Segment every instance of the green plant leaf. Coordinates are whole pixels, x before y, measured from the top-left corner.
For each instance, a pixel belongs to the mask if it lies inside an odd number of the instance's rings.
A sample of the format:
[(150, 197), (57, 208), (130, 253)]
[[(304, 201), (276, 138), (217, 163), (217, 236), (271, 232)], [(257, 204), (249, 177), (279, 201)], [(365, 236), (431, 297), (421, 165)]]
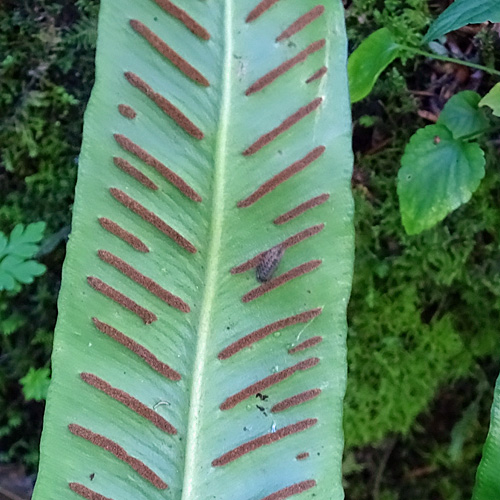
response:
[(25, 261), (18, 257), (14, 256), (8, 256), (0, 263), (0, 267), (5, 273), (9, 274), (20, 283), (25, 284), (32, 283), (34, 278), (41, 275), (45, 272), (46, 268), (44, 265), (32, 260)]
[(469, 24), (483, 23), (489, 21), (495, 23), (500, 22), (500, 3), (496, 0), (455, 0), (431, 25), (423, 40), (424, 43), (437, 39), (449, 32), (460, 28)]
[(437, 124), (446, 126), (452, 133), (454, 138), (458, 139), (462, 137), (480, 132), (488, 128), (489, 124), (489, 119), (485, 116), (484, 111), (478, 108), (481, 98), (479, 94), (473, 91), (463, 91), (456, 94), (449, 99), (439, 116)]
[(39, 258), (48, 254), (52, 252), (62, 241), (67, 240), (71, 231), (71, 227), (69, 225), (62, 228), (57, 232), (46, 237), (42, 242), (36, 254), (36, 257)]
[(0, 257), (6, 253), (5, 251), (7, 247), (8, 243), (8, 239), (1, 231), (0, 233)]
[[(53, 381), (50, 386), (41, 449), (41, 464), (33, 500), (92, 498), (198, 500), (211, 498), (239, 500), (299, 497), (341, 500), (342, 406), (346, 375), (345, 318), (353, 261), (351, 129), (346, 66), (346, 42), (342, 4), (338, 0), (321, 6), (312, 0), (280, 2), (177, 2), (177, 7), (166, 0), (103, 0), (101, 4), (95, 84), (86, 115), (73, 220), (60, 297), (53, 358)], [(278, 264), (274, 279), (259, 284), (255, 267), (261, 277)]]
[(42, 240), (46, 225), (43, 221), (36, 223), (32, 223), (25, 227), (21, 223), (15, 226), (10, 235), (8, 246), (5, 248), (4, 253), (25, 258), (33, 257), (38, 250), (38, 243)]
[(368, 95), (371, 91), (380, 75), (400, 54), (401, 48), (395, 41), (390, 31), (386, 28), (381, 28), (370, 35), (356, 48), (349, 58), (348, 67), (350, 97), (352, 103), (359, 101)]
[(3, 319), (0, 312), (0, 335), (8, 336), (16, 332), (20, 328), (26, 324), (26, 318), (22, 316), (18, 313), (13, 313), (8, 317)]
[(32, 283), (35, 277), (42, 275), (47, 270), (44, 265), (32, 260), (25, 261), (21, 258), (14, 255), (8, 255), (0, 261), (0, 290), (6, 290), (10, 291), (15, 290), (18, 283), (25, 284)]
[(43, 238), (43, 234), (46, 226), (44, 222), (30, 224), (25, 227), (21, 224), (16, 225), (7, 240), (4, 234), (0, 232), (0, 291), (5, 290), (14, 291), (20, 288), (20, 284), (25, 284), (32, 283), (34, 278), (44, 273), (47, 267), (33, 260), (26, 260), (34, 256), (38, 250), (39, 246), (38, 242)]
[(473, 493), (473, 500), (490, 500), (496, 498), (500, 498), (500, 476), (498, 473), (500, 465), (500, 376), (497, 380), (494, 394), (494, 398), (491, 413), (490, 429), (483, 449), (482, 458), (477, 471), (476, 482)]
[(469, 439), (473, 433), (474, 427), (477, 424), (479, 416), (479, 401), (476, 399), (464, 410), (460, 419), (452, 428), (450, 436), (451, 438), (448, 453), (452, 462), (458, 462), (462, 457), (464, 445), (467, 439)]
[(470, 143), (454, 139), (451, 132), (444, 125), (431, 125), (419, 130), (412, 136), (401, 161), (401, 168), (398, 174), (398, 194), (403, 225), (408, 234), (417, 234), (433, 226), (462, 204), (468, 201), (484, 176), (484, 153), (477, 143)]
[(479, 101), (479, 106), (487, 106), (491, 108), (494, 116), (500, 117), (500, 83), (498, 83)]
[(25, 399), (39, 401), (46, 399), (48, 388), (50, 384), (50, 370), (47, 368), (36, 369), (31, 367), (28, 372), (20, 381)]

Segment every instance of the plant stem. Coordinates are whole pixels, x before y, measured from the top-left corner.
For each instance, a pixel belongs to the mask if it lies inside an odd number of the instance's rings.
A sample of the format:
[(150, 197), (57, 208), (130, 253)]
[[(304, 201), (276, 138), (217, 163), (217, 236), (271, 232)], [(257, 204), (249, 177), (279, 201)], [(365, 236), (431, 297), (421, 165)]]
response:
[(476, 132), (460, 137), (460, 140), (464, 141), (473, 140), (483, 135), (487, 134), (491, 134), (500, 130), (500, 125), (496, 125), (496, 126), (489, 127), (477, 132)]
[(409, 52), (427, 57), (433, 59), (456, 64), (470, 67), (474, 69), (480, 70), (496, 76), (500, 77), (500, 71), (481, 65), (458, 59), (440, 55), (429, 52), (409, 46), (401, 45), (401, 48)]

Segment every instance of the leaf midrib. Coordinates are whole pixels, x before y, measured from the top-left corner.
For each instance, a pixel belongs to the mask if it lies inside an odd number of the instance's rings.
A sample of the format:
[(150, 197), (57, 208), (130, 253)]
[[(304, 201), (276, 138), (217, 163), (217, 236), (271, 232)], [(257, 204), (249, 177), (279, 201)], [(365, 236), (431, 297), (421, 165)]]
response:
[(208, 345), (212, 314), (214, 306), (217, 278), (222, 240), (222, 232), (224, 213), (224, 193), (227, 153), (228, 130), (231, 101), (231, 57), (233, 45), (232, 26), (233, 0), (224, 0), (224, 58), (222, 69), (221, 103), (215, 147), (212, 207), (204, 291), (202, 296), (200, 317), (197, 334), (196, 353), (194, 361), (187, 429), (184, 474), (181, 500), (199, 500), (196, 487), (199, 483), (193, 480), (197, 472), (204, 469), (197, 466), (197, 460), (204, 455), (198, 448), (201, 443), (199, 436), (201, 428), (202, 399), (205, 367), (208, 361)]

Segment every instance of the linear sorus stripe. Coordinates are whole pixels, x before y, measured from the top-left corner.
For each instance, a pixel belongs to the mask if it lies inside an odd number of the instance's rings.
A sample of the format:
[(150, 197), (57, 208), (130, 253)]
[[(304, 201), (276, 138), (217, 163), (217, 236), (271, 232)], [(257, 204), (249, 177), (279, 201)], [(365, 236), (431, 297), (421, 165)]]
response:
[(281, 184), (303, 170), (310, 165), (324, 153), (326, 149), (324, 146), (318, 146), (312, 150), (299, 160), (293, 163), (264, 183), (250, 195), (246, 198), (237, 203), (237, 207), (241, 208), (245, 208), (252, 205), (264, 196), (272, 191)]
[(293, 407), (311, 400), (315, 398), (321, 394), (321, 390), (317, 388), (302, 392), (284, 400), (274, 405), (271, 409), (271, 413), (276, 413), (281, 412)]
[(313, 426), (317, 423), (317, 419), (312, 418), (301, 421), (276, 430), (276, 431), (261, 436), (245, 443), (222, 455), (216, 459), (212, 461), (212, 467), (223, 466), (263, 446), (271, 444), (284, 438), (306, 430)]
[(300, 460), (298, 461), (304, 460), (308, 458), (309, 458), (310, 454), (307, 452), (303, 452), (296, 455), (296, 460)]
[(122, 191), (116, 188), (110, 188), (109, 190), (112, 196), (124, 206), (155, 227), (164, 234), (170, 238), (187, 251), (194, 254), (197, 251), (193, 244), (191, 243), (155, 214), (147, 209), (145, 207)]
[(181, 380), (181, 375), (167, 364), (161, 361), (150, 351), (138, 343), (115, 328), (105, 323), (94, 317), (92, 320), (97, 329), (102, 333), (113, 339), (132, 352), (141, 358), (154, 370), (169, 379), (175, 381)]
[(320, 336), (315, 336), (306, 340), (294, 347), (288, 350), (289, 354), (294, 354), (301, 351), (314, 346), (322, 342), (323, 338)]
[(181, 9), (174, 4), (169, 0), (154, 0), (158, 5), (173, 17), (177, 19), (185, 25), (192, 33), (201, 38), (205, 40), (210, 40), (210, 35), (206, 29), (197, 22), (185, 11)]
[(298, 277), (306, 274), (312, 271), (321, 265), (322, 261), (320, 260), (313, 260), (302, 264), (272, 279), (253, 289), (242, 297), (242, 302), (246, 303), (252, 301)]
[(104, 393), (108, 396), (124, 405), (139, 415), (150, 421), (152, 423), (158, 428), (168, 433), (173, 435), (177, 434), (177, 429), (155, 411), (151, 409), (124, 391), (111, 386), (108, 382), (93, 374), (89, 373), (81, 373), (80, 376), (83, 381)]
[(297, 495), (312, 488), (316, 486), (316, 480), (306, 480), (308, 481), (303, 481), (275, 492), (274, 493), (263, 498), (260, 500), (284, 500), (292, 496)]
[(133, 86), (139, 90), (150, 99), (181, 128), (191, 136), (199, 140), (204, 138), (203, 132), (181, 111), (160, 93), (154, 91), (147, 83), (134, 73), (130, 72), (125, 72), (124, 75), (127, 80)]
[(306, 80), (306, 84), (308, 84), (322, 77), (326, 74), (328, 70), (326, 66), (324, 66), (317, 71), (310, 77)]
[(114, 500), (109, 497), (104, 496), (90, 489), (79, 483), (71, 482), (67, 484), (71, 490), (87, 500)]
[(280, 0), (262, 0), (248, 15), (245, 22), (249, 23), (253, 21), (259, 17), (270, 8)]
[(163, 490), (167, 488), (168, 486), (157, 474), (141, 461), (127, 453), (126, 450), (115, 442), (105, 437), (77, 424), (68, 424), (68, 428), (71, 433), (84, 439), (114, 455), (118, 459), (126, 463), (140, 475), (158, 489)]
[(141, 318), (145, 324), (150, 324), (158, 319), (156, 315), (147, 309), (141, 306), (131, 299), (96, 277), (89, 276), (87, 279), (88, 284), (97, 291), (101, 293), (112, 300), (135, 314)]
[(116, 223), (108, 218), (103, 217), (99, 218), (99, 222), (103, 228), (124, 241), (131, 246), (136, 250), (144, 253), (148, 253), (149, 249), (141, 240), (131, 233), (127, 231), (120, 226)]
[(312, 43), (305, 49), (300, 52), (295, 56), (289, 59), (256, 81), (246, 90), (245, 94), (248, 96), (257, 92), (263, 89), (275, 81), (279, 77), (284, 74), (298, 64), (306, 60), (308, 56), (324, 48), (326, 41), (323, 39)]
[(278, 126), (273, 129), (269, 132), (264, 134), (243, 152), (243, 156), (249, 156), (254, 154), (270, 143), (279, 136), (288, 130), (319, 107), (323, 101), (323, 97), (318, 97), (306, 105), (300, 108), (294, 113), (287, 118)]
[(295, 21), (276, 38), (276, 42), (278, 42), (288, 38), (292, 36), (303, 29), (309, 24), (315, 20), (319, 17), (324, 13), (325, 9), (323, 5), (318, 5), (310, 10), (305, 14), (301, 16)]
[(321, 314), (323, 308), (315, 308), (277, 321), (269, 324), (262, 328), (258, 329), (234, 342), (224, 349), (218, 354), (218, 358), (222, 360), (227, 359), (243, 349), (248, 347), (265, 338), (273, 333), (293, 325), (301, 323), (306, 323)]
[(288, 378), (297, 372), (309, 369), (315, 366), (320, 362), (320, 358), (310, 358), (262, 379), (255, 383), (248, 386), (237, 393), (227, 398), (220, 406), (220, 410), (228, 410), (234, 408), (236, 405), (254, 395), (261, 392), (270, 387)]
[(122, 158), (118, 157), (114, 157), (113, 160), (114, 164), (123, 171), (138, 181), (143, 185), (148, 188), (152, 190), (158, 190), (158, 186), (154, 182), (141, 172), (135, 167), (126, 160)]
[(281, 225), (292, 220), (307, 211), (326, 202), (329, 199), (330, 195), (326, 193), (315, 197), (299, 205), (276, 218), (273, 222), (277, 225)]
[(201, 196), (187, 183), (177, 174), (175, 173), (141, 147), (122, 134), (114, 134), (114, 137), (117, 143), (126, 151), (132, 154), (145, 163), (153, 168), (169, 182), (177, 188), (183, 194), (194, 201), (201, 202), (202, 200)]
[(207, 87), (210, 85), (207, 79), (189, 63), (146, 26), (138, 20), (131, 20), (130, 24), (135, 31), (146, 39), (153, 48), (154, 48), (167, 59), (187, 77), (200, 84)]
[(104, 250), (99, 250), (98, 253), (99, 258), (105, 262), (111, 265), (135, 282), (139, 284), (160, 299), (169, 305), (185, 313), (190, 312), (190, 307), (183, 300), (166, 290), (150, 278), (144, 275), (121, 259), (109, 252)]

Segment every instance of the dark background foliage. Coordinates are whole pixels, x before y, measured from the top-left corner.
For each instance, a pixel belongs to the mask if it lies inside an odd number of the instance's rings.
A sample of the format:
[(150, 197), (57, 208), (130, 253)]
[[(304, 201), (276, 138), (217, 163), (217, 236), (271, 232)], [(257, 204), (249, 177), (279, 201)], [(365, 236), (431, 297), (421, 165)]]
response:
[[(498, 373), (500, 306), (500, 177), (498, 173), (498, 143), (491, 137), (482, 144), (487, 151), (487, 174), (474, 198), (435, 228), (415, 237), (406, 236), (400, 221), (396, 191), (396, 177), (402, 152), (410, 136), (458, 90), (473, 88), (483, 94), (495, 83), (483, 75), (473, 74), (459, 66), (439, 64), (421, 59), (399, 62), (387, 70), (367, 99), (353, 107), (355, 166), (353, 186), (356, 203), (356, 258), (353, 294), (349, 309), (349, 378), (345, 415), (346, 444), (345, 469), (347, 497), (352, 500), (460, 500), (469, 498), (482, 445), (486, 435), (494, 381)], [(4, 0), (0, 5), (0, 231), (8, 234), (17, 223), (47, 222), (45, 251), (39, 259), (49, 270), (17, 294), (0, 291), (0, 485), (24, 480), (18, 467), (6, 469), (2, 464), (21, 464), (29, 476), (36, 471), (43, 402), (26, 401), (20, 381), (31, 369), (49, 368), (51, 345), (66, 237), (69, 232), (84, 109), (92, 86), (98, 0)], [(351, 49), (377, 28), (388, 26), (406, 44), (416, 43), (432, 18), (447, 6), (447, 0), (356, 0), (344, 2)], [(500, 43), (496, 27), (486, 26), (464, 31), (450, 40), (468, 57), (492, 65), (500, 60)], [(9, 318), (9, 335), (1, 328)]]

